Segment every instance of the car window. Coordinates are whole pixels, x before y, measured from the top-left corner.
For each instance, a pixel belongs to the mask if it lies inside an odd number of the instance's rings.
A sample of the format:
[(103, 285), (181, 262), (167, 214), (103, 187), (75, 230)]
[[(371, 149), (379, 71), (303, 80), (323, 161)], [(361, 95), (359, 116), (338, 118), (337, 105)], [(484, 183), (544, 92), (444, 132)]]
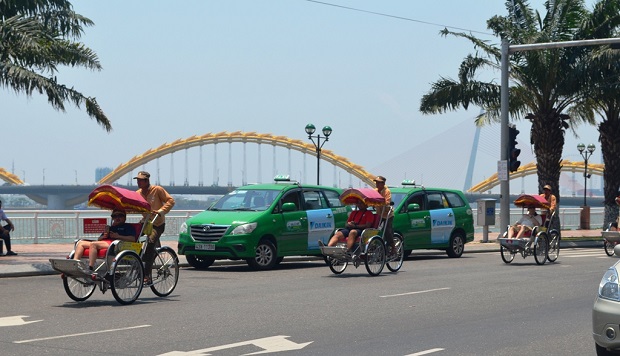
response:
[(425, 199), (425, 195), (423, 192), (419, 192), (411, 195), (404, 206), (404, 211), (407, 211), (407, 206), (411, 204), (418, 204), (420, 208), (420, 210), (427, 210), (426, 208)]
[(299, 193), (297, 190), (293, 190), (286, 193), (285, 194), (280, 200), (278, 205), (274, 208), (274, 213), (278, 213), (282, 212), (282, 205), (286, 203), (294, 203), (298, 211), (301, 207)]
[(446, 197), (448, 201), (450, 206), (454, 208), (463, 207), (467, 206), (466, 205), (462, 198), (457, 194), (452, 192), (444, 192), (445, 196)]
[(314, 210), (323, 208), (321, 197), (321, 195), (319, 191), (312, 191), (306, 190), (303, 192), (304, 200), (304, 210)]
[(327, 201), (329, 207), (332, 208), (341, 207), (345, 205), (339, 199), (340, 195), (337, 191), (329, 190), (323, 190), (323, 192)]
[(439, 192), (431, 192), (427, 194), (428, 208), (428, 210), (442, 209), (446, 207), (445, 202), (443, 195)]

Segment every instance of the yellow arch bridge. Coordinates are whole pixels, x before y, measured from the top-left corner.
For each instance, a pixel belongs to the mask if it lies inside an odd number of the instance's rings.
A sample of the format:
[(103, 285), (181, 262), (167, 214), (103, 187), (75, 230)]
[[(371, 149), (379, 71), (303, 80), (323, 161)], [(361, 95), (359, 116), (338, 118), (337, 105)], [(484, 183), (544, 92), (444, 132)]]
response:
[[(179, 139), (171, 143), (166, 143), (156, 148), (150, 149), (143, 153), (135, 156), (126, 162), (121, 164), (100, 180), (97, 184), (112, 184), (124, 176), (147, 163), (163, 156), (194, 147), (222, 143), (250, 143), (265, 144), (297, 151), (307, 155), (316, 156), (316, 149), (314, 145), (296, 139), (292, 139), (285, 136), (277, 136), (269, 134), (236, 131), (232, 132), (208, 133), (200, 136), (196, 135), (185, 139)], [(321, 159), (335, 166), (340, 168), (369, 185), (373, 185), (374, 176), (368, 172), (361, 166), (352, 162), (345, 157), (338, 155), (327, 149), (321, 149)], [(62, 209), (85, 201), (87, 197), (82, 194), (78, 196), (54, 196), (50, 195), (44, 196), (33, 194), (26, 194), (32, 199), (41, 204), (47, 205), (50, 209)], [(25, 183), (20, 178), (0, 167), (0, 178), (11, 185), (22, 185)], [(55, 200), (52, 208), (50, 198)]]
[[(496, 173), (485, 180), (471, 187), (467, 192), (476, 193), (481, 193), (487, 191), (500, 184), (497, 173)], [(529, 175), (537, 174), (537, 164), (532, 162), (522, 166), (515, 172), (509, 174), (511, 179), (523, 177)], [(561, 163), (561, 171), (568, 172), (583, 172), (585, 168), (585, 162), (575, 162), (567, 160), (563, 160)], [(591, 174), (602, 176), (604, 171), (604, 164), (596, 164), (588, 163), (588, 172)]]

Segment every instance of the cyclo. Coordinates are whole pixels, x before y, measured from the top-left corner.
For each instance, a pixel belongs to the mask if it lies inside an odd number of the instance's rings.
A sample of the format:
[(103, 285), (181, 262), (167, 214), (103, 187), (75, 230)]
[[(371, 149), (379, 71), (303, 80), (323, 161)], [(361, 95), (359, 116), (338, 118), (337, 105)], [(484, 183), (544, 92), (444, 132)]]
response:
[[(402, 266), (404, 258), (403, 241), (401, 237), (396, 235), (393, 236), (395, 246), (395, 250), (387, 257), (387, 253), (388, 245), (384, 238), (386, 225), (379, 215), (375, 214), (374, 218), (375, 222), (373, 227), (364, 229), (358, 239), (351, 254), (347, 253), (346, 243), (342, 242), (338, 242), (336, 246), (320, 246), (322, 252), (331, 271), (335, 274), (342, 274), (350, 262), (357, 268), (363, 262), (368, 273), (372, 276), (376, 276), (380, 274), (385, 266), (392, 272), (397, 272)], [(368, 188), (362, 188), (360, 189), (347, 189), (340, 196), (340, 200), (346, 204), (354, 204), (359, 200), (363, 201), (367, 206), (373, 207), (385, 205), (385, 200), (379, 193), (372, 189)], [(394, 209), (390, 205), (389, 210)]]
[[(103, 294), (110, 289), (115, 299), (122, 304), (132, 304), (139, 296), (144, 286), (150, 287), (157, 296), (164, 297), (170, 294), (175, 289), (179, 275), (179, 265), (178, 258), (173, 249), (167, 246), (156, 247), (156, 254), (151, 273), (152, 279), (150, 284), (144, 284), (144, 273), (143, 256), (146, 245), (146, 239), (140, 242), (140, 237), (147, 234), (156, 216), (152, 220), (144, 219), (144, 223), (134, 223), (134, 228), (137, 234), (135, 242), (116, 240), (111, 243), (107, 249), (101, 249), (97, 251), (97, 264), (93, 270), (89, 270), (84, 261), (88, 259), (89, 249), (85, 250), (82, 259), (74, 261), (75, 248), (80, 240), (75, 241), (74, 250), (64, 259), (50, 259), (50, 263), (54, 269), (60, 272), (65, 291), (70, 298), (78, 302), (87, 300), (98, 286)], [(103, 185), (90, 192), (88, 204), (109, 210), (120, 209), (128, 213), (151, 213), (150, 205), (136, 192), (121, 188), (108, 185)]]
[[(604, 231), (602, 232), (602, 236), (604, 239), (604, 247), (605, 251), (608, 256), (614, 256), (614, 249), (616, 245), (620, 242), (620, 231), (617, 231), (618, 227), (616, 222), (615, 230), (612, 230), (613, 222), (608, 224)], [(618, 205), (620, 205), (620, 196), (615, 198), (615, 200)]]
[[(559, 256), (560, 250), (560, 233), (556, 230), (550, 228), (550, 222), (554, 219), (555, 211), (551, 216), (545, 217), (540, 226), (535, 226), (532, 230), (527, 232), (520, 238), (507, 238), (507, 230), (502, 237), (498, 239), (500, 244), (500, 252), (502, 260), (507, 264), (512, 262), (518, 252), (524, 258), (533, 254), (537, 264), (542, 265), (548, 260), (551, 262), (555, 262)], [(544, 197), (536, 195), (529, 195), (523, 194), (518, 197), (513, 204), (524, 209), (531, 207), (543, 209), (549, 209), (550, 204)], [(508, 225), (507, 229), (511, 228)]]

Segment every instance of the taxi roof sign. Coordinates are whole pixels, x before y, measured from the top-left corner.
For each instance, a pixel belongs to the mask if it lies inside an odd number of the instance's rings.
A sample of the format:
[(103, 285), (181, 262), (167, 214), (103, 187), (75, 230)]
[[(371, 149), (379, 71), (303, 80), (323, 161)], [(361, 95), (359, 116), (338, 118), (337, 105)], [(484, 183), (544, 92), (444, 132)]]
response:
[(288, 175), (277, 175), (274, 177), (274, 181), (279, 182), (289, 182), (290, 180), (290, 176)]
[(401, 184), (404, 186), (411, 185), (415, 186), (416, 184), (415, 185), (415, 180), (408, 179), (404, 179), (406, 180), (403, 180)]

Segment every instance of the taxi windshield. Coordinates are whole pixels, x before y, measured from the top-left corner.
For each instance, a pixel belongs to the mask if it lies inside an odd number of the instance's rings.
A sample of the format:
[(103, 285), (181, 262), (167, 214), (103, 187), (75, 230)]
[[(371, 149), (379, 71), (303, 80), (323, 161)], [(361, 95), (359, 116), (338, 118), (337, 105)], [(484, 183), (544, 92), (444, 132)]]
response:
[(391, 197), (394, 204), (395, 209), (400, 204), (407, 194), (405, 193), (398, 193), (392, 192), (392, 196)]
[(275, 190), (243, 189), (235, 190), (224, 196), (213, 205), (209, 210), (228, 211), (263, 211), (268, 209), (271, 205), (275, 198), (280, 192)]

